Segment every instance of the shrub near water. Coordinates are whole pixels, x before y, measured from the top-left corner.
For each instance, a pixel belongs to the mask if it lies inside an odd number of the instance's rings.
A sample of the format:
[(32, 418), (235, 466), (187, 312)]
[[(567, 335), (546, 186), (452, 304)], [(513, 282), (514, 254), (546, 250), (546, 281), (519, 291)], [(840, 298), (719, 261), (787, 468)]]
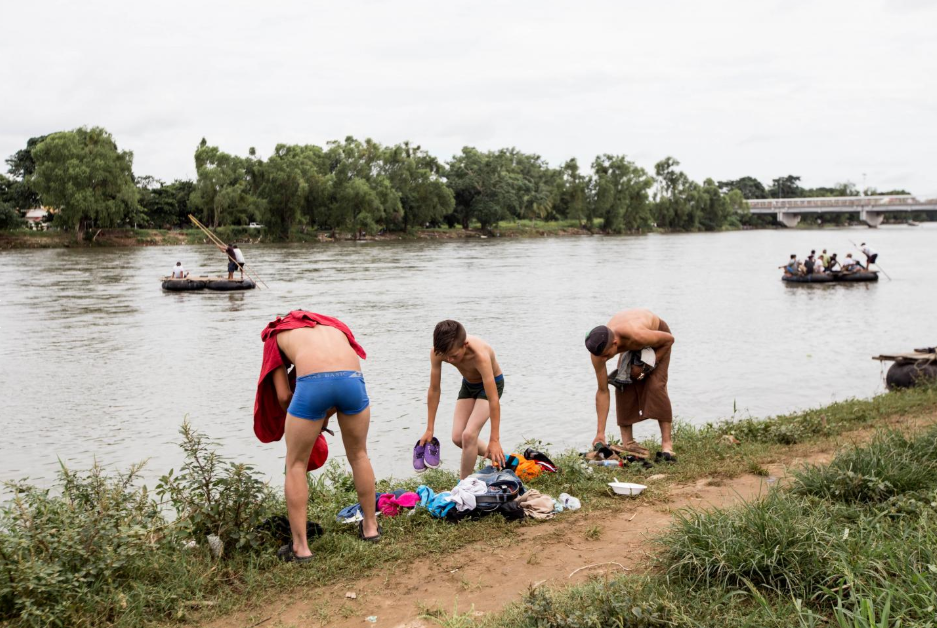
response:
[[(268, 486), (253, 474), (249, 466), (227, 462), (212, 449), (210, 441), (185, 423), (181, 430), (186, 460), (179, 475), (171, 473), (160, 480), (159, 491), (176, 510), (173, 521), (162, 515), (166, 504), (153, 500), (146, 488), (139, 485), (140, 464), (126, 474), (107, 475), (97, 464), (88, 473), (77, 473), (61, 467), (55, 491), (19, 484), (9, 484), (15, 498), (0, 505), (0, 619), (16, 619), (29, 626), (139, 624), (152, 620), (178, 618), (224, 581), (237, 582), (237, 572), (245, 568), (238, 557), (262, 548), (268, 537), (255, 528), (278, 504)], [(224, 558), (232, 561), (231, 567), (213, 562), (206, 548), (206, 535), (216, 534), (224, 541)], [(190, 551), (181, 550), (188, 541), (195, 541), (200, 547)]]
[(268, 538), (256, 528), (276, 510), (279, 504), (268, 484), (255, 476), (251, 465), (228, 462), (215, 450), (213, 442), (206, 436), (192, 429), (187, 420), (179, 430), (183, 438), (181, 446), (187, 457), (180, 474), (174, 475), (172, 470), (160, 479), (156, 489), (157, 494), (168, 499), (176, 512), (177, 519), (173, 528), (174, 534), (199, 542), (210, 535), (217, 535), (227, 550), (257, 549)]
[(12, 486), (16, 496), (0, 508), (0, 617), (20, 617), (24, 623), (39, 626), (81, 623), (79, 619), (90, 608), (104, 621), (110, 621), (127, 607), (128, 601), (122, 590), (127, 581), (147, 578), (145, 574), (159, 566), (158, 540), (153, 536), (165, 523), (156, 505), (145, 492), (133, 487), (139, 467), (122, 476), (108, 477), (97, 465), (85, 474), (73, 473), (62, 467), (59, 478), (62, 494), (54, 497), (49, 491), (21, 484)]

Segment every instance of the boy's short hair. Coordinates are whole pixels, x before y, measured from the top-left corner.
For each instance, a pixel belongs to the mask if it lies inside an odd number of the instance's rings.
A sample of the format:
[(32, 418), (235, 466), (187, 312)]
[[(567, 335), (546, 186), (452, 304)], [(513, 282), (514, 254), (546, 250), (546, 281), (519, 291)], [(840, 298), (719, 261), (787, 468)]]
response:
[(434, 330), (433, 337), (433, 342), (434, 352), (438, 355), (444, 354), (457, 345), (464, 343), (467, 337), (466, 331), (462, 324), (456, 321), (447, 319), (437, 324)]

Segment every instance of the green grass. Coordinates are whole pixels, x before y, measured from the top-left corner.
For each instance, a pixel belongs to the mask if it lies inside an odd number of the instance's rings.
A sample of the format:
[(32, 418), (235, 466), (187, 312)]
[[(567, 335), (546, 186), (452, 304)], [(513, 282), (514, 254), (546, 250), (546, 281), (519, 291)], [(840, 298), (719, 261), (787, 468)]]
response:
[[(930, 461), (920, 466), (925, 446), (912, 439), (902, 449), (898, 440), (869, 449), (876, 455), (863, 454), (835, 463), (843, 496), (863, 495), (863, 503), (875, 503), (874, 517), (856, 522), (855, 505), (821, 492), (817, 487), (839, 486), (816, 474), (832, 473), (819, 468), (798, 476), (797, 489), (773, 495), (760, 510), (715, 513), (703, 518), (688, 513), (668, 541), (660, 575), (613, 581), (615, 595), (595, 608), (624, 609), (619, 599), (631, 599), (644, 616), (667, 608), (668, 618), (691, 617), (690, 600), (705, 606), (698, 617), (717, 619), (720, 612), (747, 614), (753, 626), (770, 611), (758, 610), (757, 595), (770, 600), (769, 608), (795, 614), (798, 595), (809, 607), (831, 611), (837, 588), (847, 584), (846, 611), (863, 595), (880, 607), (882, 595), (872, 584), (897, 572), (900, 565), (937, 566), (937, 559), (929, 549), (933, 534), (920, 524), (929, 521)], [(326, 533), (312, 544), (317, 565), (308, 569), (276, 563), (274, 543), (215, 562), (204, 548), (182, 552), (180, 544), (156, 541), (171, 534), (172, 524), (162, 523), (159, 534), (141, 531), (154, 541), (151, 550), (130, 570), (117, 571), (112, 582), (87, 581), (74, 590), (86, 592), (69, 601), (69, 624), (131, 626), (209, 617), (268, 604), (271, 595), (297, 588), (303, 589), (395, 569), (427, 554), (450, 553), (475, 542), (490, 547), (513, 543), (521, 526), (552, 525), (557, 521), (509, 523), (496, 516), (454, 525), (433, 519), (424, 511), (383, 521), (384, 541), (378, 546), (357, 541), (354, 527), (336, 523), (333, 516), (340, 508), (357, 501), (350, 475), (335, 465), (310, 479), (310, 519), (321, 523)], [(930, 414), (937, 410), (937, 387), (884, 394), (869, 400), (849, 400), (818, 409), (760, 421), (750, 420), (699, 427), (677, 424), (674, 437), (680, 459), (679, 464), (611, 469), (586, 465), (577, 452), (550, 453), (562, 472), (543, 475), (528, 485), (552, 496), (567, 492), (583, 500), (583, 511), (559, 516), (573, 518), (622, 507), (605, 484), (613, 477), (641, 482), (652, 474), (661, 474), (638, 499), (646, 502), (665, 499), (671, 484), (704, 478), (729, 478), (748, 473), (765, 474), (765, 465), (809, 445), (832, 442), (846, 431), (884, 424), (886, 420)], [(851, 579), (835, 578), (835, 558), (854, 555), (886, 523), (889, 527), (888, 542), (877, 546), (873, 562), (849, 563)], [(422, 483), (446, 491), (458, 480), (451, 472), (429, 471), (418, 478), (379, 481), (378, 489), (413, 488)], [(598, 590), (539, 592), (530, 603), (593, 612), (575, 600), (586, 600)], [(929, 568), (917, 569), (906, 594), (922, 601), (932, 593)], [(0, 617), (13, 625), (43, 625), (17, 614), (5, 594), (0, 576)], [(47, 557), (22, 569), (58, 569), (67, 577), (68, 568)], [(891, 606), (908, 617), (911, 602), (896, 594)], [(0, 547), (14, 535), (0, 518)], [(852, 489), (850, 470), (866, 479), (858, 492)], [(515, 625), (605, 625), (584, 623), (529, 623), (526, 618)], [(527, 443), (549, 453), (550, 443), (535, 442)], [(732, 445), (724, 436), (732, 433), (742, 442)], [(880, 492), (878, 479), (892, 487)], [(39, 526), (34, 534), (54, 533)], [(104, 585), (106, 594), (89, 594)], [(846, 525), (851, 532), (842, 540)]]
[(790, 487), (772, 489), (765, 499), (729, 509), (683, 512), (669, 531), (659, 538), (658, 567), (643, 575), (624, 575), (608, 581), (596, 579), (578, 587), (534, 591), (504, 612), (463, 625), (552, 628), (572, 628), (600, 626), (835, 626), (840, 627), (937, 626), (937, 428), (933, 427), (910, 435), (896, 431), (879, 433), (870, 444), (844, 450), (827, 466), (807, 466), (796, 473)]

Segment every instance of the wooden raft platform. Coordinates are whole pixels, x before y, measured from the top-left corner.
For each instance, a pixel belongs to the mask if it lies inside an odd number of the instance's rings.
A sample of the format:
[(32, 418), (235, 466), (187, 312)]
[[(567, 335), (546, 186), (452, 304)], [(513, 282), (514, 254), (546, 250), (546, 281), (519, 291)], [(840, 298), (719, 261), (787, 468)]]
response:
[(898, 353), (882, 354), (877, 356), (873, 356), (872, 360), (887, 361), (893, 361), (898, 363), (919, 362), (923, 361), (928, 362), (937, 361), (937, 353), (932, 352), (912, 351), (913, 352)]

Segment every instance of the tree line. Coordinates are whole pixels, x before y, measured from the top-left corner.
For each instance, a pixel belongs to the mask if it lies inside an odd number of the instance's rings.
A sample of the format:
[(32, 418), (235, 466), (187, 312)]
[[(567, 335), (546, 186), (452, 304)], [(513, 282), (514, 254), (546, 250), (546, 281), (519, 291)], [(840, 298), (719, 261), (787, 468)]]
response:
[(751, 176), (732, 181), (692, 180), (673, 157), (663, 158), (650, 173), (623, 155), (599, 154), (585, 170), (574, 157), (554, 168), (541, 157), (512, 148), (484, 151), (467, 146), (445, 163), (410, 141), (390, 146), (350, 137), (321, 146), (278, 144), (267, 159), (260, 158), (252, 147), (246, 156), (230, 154), (202, 139), (194, 151), (197, 179), (167, 182), (133, 173), (133, 152), (119, 149), (112, 135), (101, 127), (82, 128), (31, 138), (25, 147), (6, 159), (8, 176), (0, 175), (0, 228), (19, 225), (18, 210), (42, 205), (53, 209), (55, 225), (81, 233), (91, 227), (177, 228), (187, 226), (190, 212), (212, 227), (262, 223), (274, 237), (286, 239), (297, 230), (322, 230), (360, 234), (438, 226), (490, 229), (507, 220), (571, 221), (585, 229), (616, 233), (637, 233), (657, 229), (680, 231), (714, 230), (760, 224), (771, 219), (750, 215), (745, 199), (775, 197), (784, 198), (858, 193), (851, 184), (805, 191), (793, 175), (777, 178), (767, 187)]

